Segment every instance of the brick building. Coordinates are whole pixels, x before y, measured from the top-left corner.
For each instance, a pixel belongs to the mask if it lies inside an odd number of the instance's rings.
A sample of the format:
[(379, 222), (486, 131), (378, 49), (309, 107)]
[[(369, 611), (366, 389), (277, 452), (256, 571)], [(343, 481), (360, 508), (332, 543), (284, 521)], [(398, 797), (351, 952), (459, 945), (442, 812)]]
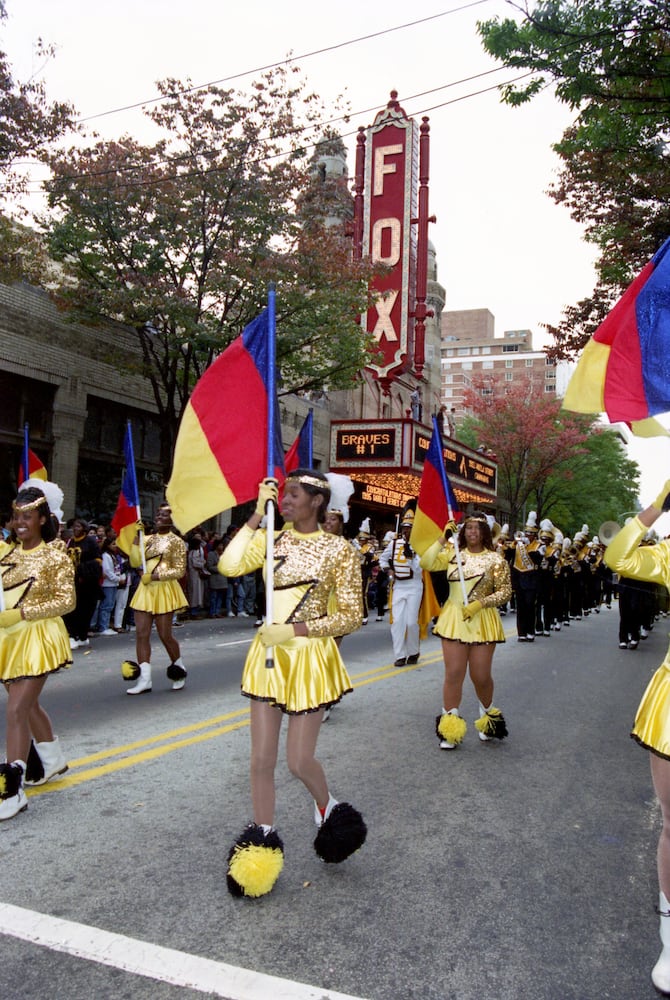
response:
[(490, 385), (501, 382), (512, 384), (529, 379), (545, 392), (553, 394), (557, 393), (557, 368), (554, 362), (548, 360), (543, 350), (533, 348), (533, 333), (529, 330), (506, 330), (502, 336), (494, 336), (495, 319), (488, 309), (443, 311), (441, 323), (441, 397), (456, 422), (464, 415), (463, 398), (466, 390), (475, 387), (483, 392), (490, 391)]

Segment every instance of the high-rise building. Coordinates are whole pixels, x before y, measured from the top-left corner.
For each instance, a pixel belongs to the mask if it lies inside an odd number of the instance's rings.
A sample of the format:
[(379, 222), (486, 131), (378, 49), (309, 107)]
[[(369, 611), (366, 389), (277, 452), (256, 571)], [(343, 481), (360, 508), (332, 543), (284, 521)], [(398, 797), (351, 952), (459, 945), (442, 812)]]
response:
[(532, 381), (541, 391), (553, 394), (557, 392), (557, 364), (550, 360), (542, 349), (533, 348), (533, 333), (529, 329), (505, 331), (502, 336), (495, 336), (495, 320), (489, 309), (446, 311), (441, 314), (441, 389), (442, 401), (451, 417), (456, 423), (464, 414), (463, 400), (467, 389), (474, 389), (483, 393), (492, 392), (494, 385)]

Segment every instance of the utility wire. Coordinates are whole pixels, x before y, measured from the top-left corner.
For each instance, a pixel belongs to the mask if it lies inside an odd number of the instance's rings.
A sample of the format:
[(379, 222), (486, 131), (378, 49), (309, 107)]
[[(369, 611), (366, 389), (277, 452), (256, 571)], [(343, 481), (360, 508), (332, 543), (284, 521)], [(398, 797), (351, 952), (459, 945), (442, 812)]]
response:
[[(225, 169), (221, 167), (213, 167), (203, 170), (196, 170), (137, 181), (122, 182), (111, 185), (112, 189), (119, 190), (132, 190), (159, 185), (166, 183), (177, 182), (218, 173)], [(414, 111), (413, 116), (424, 114), (428, 111), (433, 111), (491, 91), (518, 81), (532, 75), (533, 71), (529, 71), (500, 84), (496, 84), (429, 107)], [(249, 165), (267, 162), (291, 155), (292, 151), (281, 151), (264, 156), (259, 156), (247, 161)], [(95, 179), (96, 174), (80, 174), (63, 178), (67, 180)], [(320, 139), (314, 142), (306, 144), (303, 150), (314, 149), (324, 140)], [(357, 134), (358, 128), (339, 136), (343, 139)], [(132, 167), (124, 168), (129, 170), (146, 169), (146, 165), (137, 165)]]
[(436, 20), (445, 16), (490, 2), (490, 0), (472, 0), (472, 2), (429, 16), (335, 44), (248, 70), (239, 72), (217, 80), (197, 85), (169, 94), (134, 103), (84, 117), (78, 120), (79, 124), (125, 111), (131, 110), (162, 102), (171, 98), (235, 80), (253, 74), (277, 68), (284, 65), (341, 49), (360, 42), (369, 40), (422, 24)]
[[(350, 123), (354, 119), (379, 111), (379, 105), (352, 112), (347, 112), (323, 121), (310, 123), (276, 136), (258, 139), (260, 145), (298, 135), (311, 131), (322, 130), (340, 122)], [(500, 66), (421, 92), (403, 97), (402, 104), (412, 100), (485, 77), (500, 72), (506, 67)], [(103, 177), (107, 175), (114, 175), (128, 171), (133, 171), (137, 169), (137, 164), (129, 164), (125, 166), (119, 166), (105, 170), (96, 170), (88, 172), (81, 172), (74, 175), (60, 175), (62, 180)], [(159, 159), (153, 161), (152, 166), (156, 167), (165, 164), (176, 164), (193, 158), (194, 154), (189, 152)], [(22, 162), (16, 165), (27, 166), (40, 162), (36, 160)], [(309, 146), (317, 145), (324, 139), (320, 138), (316, 143)]]

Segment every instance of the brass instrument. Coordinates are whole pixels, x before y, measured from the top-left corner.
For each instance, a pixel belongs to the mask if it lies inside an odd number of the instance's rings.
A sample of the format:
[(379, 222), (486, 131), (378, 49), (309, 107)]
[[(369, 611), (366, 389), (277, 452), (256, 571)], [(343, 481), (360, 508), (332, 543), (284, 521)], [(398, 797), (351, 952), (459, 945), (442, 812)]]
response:
[(598, 530), (598, 536), (602, 543), (607, 547), (621, 529), (621, 527), (616, 521), (610, 520), (602, 523)]

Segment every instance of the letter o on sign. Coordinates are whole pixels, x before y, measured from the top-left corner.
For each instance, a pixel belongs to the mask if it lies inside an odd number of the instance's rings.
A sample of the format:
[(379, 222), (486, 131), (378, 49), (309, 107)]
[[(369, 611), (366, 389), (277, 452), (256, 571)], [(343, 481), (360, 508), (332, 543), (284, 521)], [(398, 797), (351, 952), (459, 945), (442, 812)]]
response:
[[(400, 221), (396, 218), (385, 218), (377, 220), (374, 224), (372, 230), (371, 251), (372, 259), (390, 266), (395, 266), (400, 259), (401, 229)], [(390, 247), (390, 251), (385, 257), (382, 253), (382, 234), (387, 229), (391, 231)]]

